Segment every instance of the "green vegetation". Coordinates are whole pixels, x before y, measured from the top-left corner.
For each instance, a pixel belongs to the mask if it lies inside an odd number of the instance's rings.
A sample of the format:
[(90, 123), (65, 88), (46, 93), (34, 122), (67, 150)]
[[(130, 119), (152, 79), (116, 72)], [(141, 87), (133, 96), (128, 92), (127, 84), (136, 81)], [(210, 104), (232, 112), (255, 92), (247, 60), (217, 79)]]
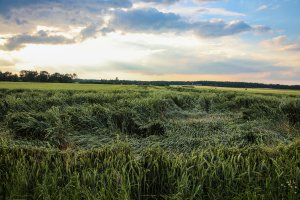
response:
[[(0, 82), (0, 89), (17, 90), (61, 90), (72, 90), (76, 91), (80, 90), (91, 91), (103, 91), (120, 90), (133, 89), (138, 88), (138, 86), (120, 85), (107, 85), (87, 84), (67, 83), (43, 83), (23, 82)], [(299, 93), (300, 95), (300, 90)]]
[(220, 90), (224, 91), (241, 92), (251, 93), (262, 94), (277, 94), (281, 95), (285, 94), (288, 95), (300, 95), (300, 90), (281, 89), (277, 89), (261, 88), (239, 88), (221, 87), (201, 86), (197, 86), (194, 88), (202, 89), (200, 90), (207, 89)]
[(26, 82), (53, 82), (68, 83), (72, 83), (77, 76), (76, 74), (61, 74), (56, 72), (56, 73), (51, 74), (46, 71), (39, 71), (41, 72), (27, 70), (23, 70), (18, 74), (14, 74), (11, 72), (6, 72), (2, 73), (0, 70), (0, 81)]
[(171, 87), (69, 84), (14, 83), (0, 82), (0, 180), (0, 198), (9, 199), (299, 199), (300, 173), (300, 101), (298, 93), (278, 90), (271, 92), (263, 93), (264, 89), (250, 90), (226, 90), (204, 87)]
[(45, 83), (49, 82), (54, 83), (71, 83), (75, 82), (83, 84), (93, 84), (126, 85), (143, 85), (166, 86), (180, 86), (184, 85), (189, 86), (202, 86), (215, 87), (238, 88), (259, 88), (264, 89), (266, 88), (271, 89), (300, 90), (300, 85), (291, 85), (269, 84), (258, 83), (240, 82), (235, 82), (213, 81), (149, 81), (127, 80), (121, 80), (117, 77), (109, 80), (105, 79), (98, 80), (96, 79), (78, 79), (76, 73), (70, 74), (65, 74), (55, 73), (51, 74), (47, 71), (43, 71), (21, 70), (18, 75), (11, 72), (0, 72), (0, 81), (17, 82), (38, 82)]

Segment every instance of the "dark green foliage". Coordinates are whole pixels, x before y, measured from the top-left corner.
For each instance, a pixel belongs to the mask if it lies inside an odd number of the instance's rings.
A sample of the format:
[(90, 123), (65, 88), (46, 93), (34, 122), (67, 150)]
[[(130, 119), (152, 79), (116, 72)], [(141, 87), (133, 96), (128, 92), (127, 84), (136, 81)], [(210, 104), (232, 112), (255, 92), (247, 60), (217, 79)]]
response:
[(65, 74), (55, 73), (51, 74), (46, 71), (40, 71), (40, 72), (28, 70), (21, 70), (19, 74), (19, 75), (11, 73), (12, 72), (6, 72), (2, 73), (0, 70), (0, 81), (9, 81), (20, 82), (18, 81), (27, 82), (53, 82), (70, 83), (75, 81), (73, 80), (77, 78), (77, 74)]

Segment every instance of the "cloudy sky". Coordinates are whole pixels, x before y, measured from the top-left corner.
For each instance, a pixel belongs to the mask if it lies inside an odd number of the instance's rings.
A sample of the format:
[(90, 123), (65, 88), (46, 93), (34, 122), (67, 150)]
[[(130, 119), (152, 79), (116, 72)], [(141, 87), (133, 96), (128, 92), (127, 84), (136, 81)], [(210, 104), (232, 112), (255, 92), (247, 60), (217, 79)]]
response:
[(77, 73), (80, 78), (111, 78), (143, 80), (217, 80), (293, 84), (300, 84), (300, 28), (299, 24), (300, 14), (300, 0), (143, 0), (0, 0), (0, 71), (7, 71), (18, 72), (23, 69), (38, 70), (46, 70), (50, 72), (71, 73)]

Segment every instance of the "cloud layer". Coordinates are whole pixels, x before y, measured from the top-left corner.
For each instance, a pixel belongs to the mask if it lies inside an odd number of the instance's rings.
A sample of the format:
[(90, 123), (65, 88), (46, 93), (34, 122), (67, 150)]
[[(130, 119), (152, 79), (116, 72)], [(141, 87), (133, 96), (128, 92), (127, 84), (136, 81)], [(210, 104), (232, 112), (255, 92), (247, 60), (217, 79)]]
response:
[(24, 47), (27, 44), (68, 44), (73, 43), (76, 41), (73, 39), (69, 39), (63, 36), (57, 35), (50, 35), (46, 32), (44, 31), (40, 31), (37, 33), (32, 35), (28, 35), (24, 34), (15, 36), (9, 38), (3, 46), (0, 46), (1, 49), (10, 51), (11, 50), (17, 50)]
[(208, 21), (199, 21), (191, 23), (186, 21), (181, 17), (173, 13), (167, 13), (161, 12), (153, 8), (148, 9), (136, 9), (127, 11), (119, 10), (114, 14), (111, 26), (117, 29), (125, 31), (140, 32), (150, 31), (151, 32), (176, 31), (192, 31), (200, 36), (207, 37), (218, 37), (232, 35), (244, 32), (252, 31), (259, 32), (265, 32), (271, 29), (266, 26), (252, 26), (248, 24), (243, 21), (237, 20), (227, 22), (220, 19), (216, 19)]
[[(119, 72), (130, 74), (138, 74), (144, 77), (167, 77), (168, 73), (188, 77), (203, 75), (230, 77), (241, 77), (245, 73), (248, 77), (255, 76), (259, 78), (282, 80), (286, 79), (293, 80), (299, 78), (300, 49), (299, 29), (293, 25), (293, 34), (289, 34), (285, 29), (289, 23), (283, 23), (284, 19), (280, 18), (272, 19), (276, 11), (284, 8), (279, 1), (273, 2), (250, 1), (192, 0), (0, 0), (0, 70), (8, 67), (39, 66), (56, 70), (55, 66), (80, 72), (88, 71), (99, 72), (105, 71), (110, 72)], [(294, 8), (296, 3), (295, 3), (288, 8)], [(281, 24), (287, 25), (282, 29)], [(291, 9), (288, 9), (287, 18)], [(283, 2), (288, 5), (288, 0)]]
[(0, 3), (0, 8), (2, 12), (8, 12), (12, 10), (12, 9), (16, 9), (26, 7), (33, 7), (37, 8), (53, 6), (51, 7), (65, 7), (71, 9), (76, 7), (85, 8), (90, 8), (94, 7), (95, 8), (128, 8), (132, 6), (132, 2), (129, 0), (24, 0), (1, 0)]
[[(13, 19), (15, 24), (12, 26), (31, 27), (27, 32), (9, 37), (6, 42), (1, 48), (3, 50), (16, 50), (21, 48), (28, 44), (66, 44), (83, 41), (100, 33), (104, 35), (109, 32), (120, 31), (124, 33), (128, 32), (155, 33), (172, 32), (177, 33), (190, 32), (202, 37), (217, 37), (228, 36), (246, 32), (266, 32), (270, 30), (267, 26), (261, 25), (250, 25), (243, 21), (239, 20), (225, 21), (221, 19), (206, 20), (191, 22), (177, 14), (170, 12), (163, 12), (153, 8), (145, 8), (135, 9), (131, 8), (131, 2), (114, 0), (112, 1), (94, 0), (90, 1), (64, 1), (60, 0), (52, 1), (48, 0), (36, 1), (32, 0), (22, 4), (23, 1), (11, 1), (15, 3), (9, 3), (5, 4), (8, 10), (12, 9), (11, 12), (16, 12), (13, 10), (19, 8), (28, 9), (27, 6), (42, 6), (35, 11), (36, 15), (25, 14), (29, 10), (20, 10), (20, 16), (25, 15), (21, 22), (18, 17)], [(58, 35), (49, 35), (45, 32), (34, 33), (27, 33), (34, 31), (34, 27), (38, 25), (46, 25), (55, 26), (59, 23), (59, 29), (65, 29), (66, 32), (70, 26), (75, 25), (83, 27), (80, 34), (73, 39), (69, 39)], [(94, 9), (86, 9), (76, 10), (76, 6), (85, 3), (86, 6), (91, 6), (97, 4)], [(60, 6), (66, 6), (68, 2), (68, 8), (72, 10), (64, 13)], [(154, 1), (160, 3), (170, 3), (174, 1)], [(50, 6), (51, 10), (44, 10), (43, 6)], [(119, 7), (129, 8), (131, 9), (119, 9)], [(34, 18), (40, 19), (36, 22)], [(73, 18), (78, 11), (76, 18)], [(21, 32), (17, 28), (16, 32)], [(101, 9), (101, 13), (98, 9), (97, 8)]]

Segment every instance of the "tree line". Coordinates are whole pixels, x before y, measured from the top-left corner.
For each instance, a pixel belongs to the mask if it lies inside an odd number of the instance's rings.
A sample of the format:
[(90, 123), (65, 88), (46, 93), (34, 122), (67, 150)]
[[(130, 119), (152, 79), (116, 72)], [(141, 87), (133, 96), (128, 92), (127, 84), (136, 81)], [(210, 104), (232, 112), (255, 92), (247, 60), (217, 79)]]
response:
[(69, 83), (74, 82), (74, 81), (77, 77), (76, 73), (70, 74), (61, 74), (56, 72), (52, 74), (46, 71), (39, 71), (41, 72), (30, 70), (21, 70), (18, 74), (14, 74), (11, 72), (1, 72), (0, 70), (0, 81), (5, 81), (24, 82), (50, 82)]
[(105, 84), (113, 84), (134, 85), (145, 85), (166, 86), (205, 86), (222, 87), (243, 88), (260, 88), (281, 89), (289, 89), (300, 90), (300, 85), (292, 85), (270, 84), (258, 83), (242, 82), (210, 81), (149, 81), (127, 80), (120, 80), (116, 78), (116, 79), (107, 80), (105, 79), (98, 80), (90, 79), (78, 79), (77, 81), (80, 83), (84, 83)]
[(109, 80), (105, 79), (98, 80), (94, 79), (77, 79), (77, 75), (75, 73), (71, 74), (61, 74), (56, 72), (52, 74), (46, 71), (42, 71), (22, 70), (18, 74), (14, 74), (11, 72), (0, 72), (0, 81), (28, 82), (51, 82), (70, 83), (75, 81), (80, 83), (105, 84), (112, 84), (135, 85), (144, 85), (167, 86), (175, 85), (198, 86), (205, 86), (222, 87), (245, 88), (261, 88), (284, 89), (289, 89), (300, 90), (300, 85), (291, 85), (269, 84), (258, 83), (240, 82), (218, 81), (150, 81), (128, 80), (119, 80), (118, 78)]

